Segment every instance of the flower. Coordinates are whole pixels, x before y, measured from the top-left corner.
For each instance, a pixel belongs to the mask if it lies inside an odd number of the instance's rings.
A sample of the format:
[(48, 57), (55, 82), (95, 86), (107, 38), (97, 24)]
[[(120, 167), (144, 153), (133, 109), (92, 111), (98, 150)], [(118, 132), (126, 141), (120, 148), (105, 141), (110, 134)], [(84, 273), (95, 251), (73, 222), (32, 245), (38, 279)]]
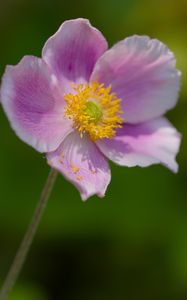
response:
[(85, 19), (77, 19), (64, 22), (56, 33), (46, 41), (42, 53), (42, 58), (31, 56), (25, 56), (17, 66), (7, 66), (2, 82), (1, 91), (1, 103), (13, 129), (20, 138), (40, 152), (46, 153), (48, 164), (60, 172), (77, 187), (84, 201), (93, 194), (103, 197), (111, 178), (110, 168), (108, 164), (108, 159), (122, 166), (138, 166), (145, 167), (153, 164), (160, 163), (177, 173), (178, 167), (175, 157), (178, 152), (180, 143), (180, 135), (177, 131), (163, 115), (176, 104), (180, 86), (180, 72), (176, 69), (174, 55), (164, 44), (155, 39), (151, 39), (147, 36), (132, 36), (117, 43), (111, 49), (107, 51), (107, 43), (102, 34)]

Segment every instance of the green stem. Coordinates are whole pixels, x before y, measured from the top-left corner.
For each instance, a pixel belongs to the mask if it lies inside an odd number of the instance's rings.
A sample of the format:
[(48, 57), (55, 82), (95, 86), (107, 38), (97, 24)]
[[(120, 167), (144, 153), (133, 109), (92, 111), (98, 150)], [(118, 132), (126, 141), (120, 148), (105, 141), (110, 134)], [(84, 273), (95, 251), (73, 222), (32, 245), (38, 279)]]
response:
[(53, 187), (57, 176), (57, 171), (53, 169), (51, 169), (44, 187), (40, 198), (36, 208), (30, 224), (21, 243), (16, 255), (5, 280), (0, 293), (0, 300), (6, 300), (8, 295), (16, 281), (20, 273), (27, 256), (28, 253), (36, 232), (43, 213)]

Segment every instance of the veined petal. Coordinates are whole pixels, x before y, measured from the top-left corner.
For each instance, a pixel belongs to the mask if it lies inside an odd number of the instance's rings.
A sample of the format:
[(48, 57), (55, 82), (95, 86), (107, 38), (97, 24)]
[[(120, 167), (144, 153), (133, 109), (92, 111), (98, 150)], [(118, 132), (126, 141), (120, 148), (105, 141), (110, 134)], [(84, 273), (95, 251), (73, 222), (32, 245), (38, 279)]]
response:
[(70, 181), (76, 186), (80, 193), (83, 200), (85, 200), (96, 193), (99, 197), (103, 197), (111, 178), (110, 169), (108, 163), (106, 159), (103, 155), (98, 149), (95, 144), (85, 137), (81, 139), (77, 132), (73, 132), (65, 138), (65, 139), (57, 150), (53, 152), (47, 154), (47, 158), (49, 165), (56, 169), (60, 172)]
[(102, 152), (107, 157), (111, 160), (120, 165), (129, 167), (138, 166), (145, 167), (154, 164), (160, 163), (164, 165), (170, 169), (174, 172), (178, 172), (178, 165), (175, 159), (179, 149), (181, 138), (180, 134), (177, 131), (170, 123), (167, 119), (163, 118), (159, 118), (142, 124), (132, 125), (126, 125), (122, 128), (117, 130), (117, 135), (111, 140), (98, 140), (97, 145)]
[(46, 152), (55, 150), (59, 146), (63, 139), (72, 129), (70, 120), (64, 119), (64, 99), (58, 86), (58, 82), (54, 75), (51, 72), (45, 62), (38, 58), (31, 56), (25, 56), (17, 66), (8, 66), (3, 77), (1, 89), (1, 101), (12, 127), (20, 138), (25, 142), (32, 146), (37, 150), (41, 152)]
[(107, 48), (107, 43), (101, 32), (96, 29), (97, 28), (92, 27), (88, 20), (84, 19), (77, 19), (64, 22), (56, 33), (51, 37), (48, 40), (44, 46), (42, 54), (43, 58), (51, 67), (59, 79), (65, 83), (66, 81), (79, 83), (83, 82), (88, 81), (91, 73), (95, 64), (98, 59), (104, 52)]
[(112, 89), (122, 101), (121, 105), (124, 112), (124, 118), (127, 123), (140, 123), (161, 116), (168, 110), (174, 107), (177, 101), (180, 84), (180, 73), (175, 66), (175, 59), (173, 53), (162, 43), (155, 39), (151, 39), (146, 36), (132, 36), (118, 43), (104, 54), (97, 62), (90, 80), (93, 81), (97, 80), (100, 82), (105, 83), (106, 86), (110, 84), (112, 85)]

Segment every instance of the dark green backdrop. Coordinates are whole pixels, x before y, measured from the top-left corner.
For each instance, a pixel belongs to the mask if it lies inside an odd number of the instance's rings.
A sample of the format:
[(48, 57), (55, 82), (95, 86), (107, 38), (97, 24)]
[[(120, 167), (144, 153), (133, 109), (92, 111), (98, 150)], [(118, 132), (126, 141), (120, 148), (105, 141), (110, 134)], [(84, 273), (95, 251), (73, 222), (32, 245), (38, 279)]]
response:
[[(88, 300), (102, 299), (135, 300), (139, 299), (148, 300), (183, 300), (187, 299), (187, 143), (186, 135), (187, 125), (187, 0), (173, 0), (97, 0), (93, 1), (77, 0), (0, 0), (0, 71), (2, 75), (6, 64), (16, 64), (26, 54), (40, 55), (42, 47), (47, 38), (56, 31), (62, 22), (67, 19), (79, 17), (89, 18), (92, 24), (99, 28), (107, 38), (110, 45), (127, 36), (134, 34), (146, 34), (159, 39), (166, 43), (176, 54), (178, 65), (183, 74), (182, 92), (178, 106), (167, 116), (183, 135), (181, 151), (178, 157), (180, 168), (179, 174), (175, 175), (160, 165), (144, 169), (138, 168), (127, 169), (112, 165), (112, 181), (104, 199), (94, 197), (83, 203), (74, 187), (59, 176), (38, 231), (37, 235), (19, 281), (8, 300)], [(18, 139), (11, 130), (4, 114), (0, 107), (0, 284), (2, 282), (33, 211), (49, 170), (44, 157)]]

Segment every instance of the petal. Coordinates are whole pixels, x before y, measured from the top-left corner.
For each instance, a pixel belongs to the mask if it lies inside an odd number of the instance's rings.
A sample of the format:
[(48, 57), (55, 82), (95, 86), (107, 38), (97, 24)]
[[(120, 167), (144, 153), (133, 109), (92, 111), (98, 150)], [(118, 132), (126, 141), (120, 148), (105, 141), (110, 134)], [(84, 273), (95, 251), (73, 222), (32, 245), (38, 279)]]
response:
[(117, 134), (112, 140), (108, 140), (98, 141), (97, 144), (102, 152), (110, 159), (119, 165), (131, 167), (135, 166), (139, 166), (144, 167), (154, 164), (160, 163), (164, 165), (170, 169), (174, 172), (178, 172), (178, 166), (175, 159), (177, 152), (178, 154), (181, 139), (180, 135), (167, 119), (163, 118), (159, 118), (142, 124), (134, 125), (124, 125), (124, 127), (118, 130)]
[(65, 177), (75, 185), (80, 192), (82, 199), (85, 200), (96, 193), (99, 197), (103, 197), (111, 178), (110, 169), (108, 163), (106, 159), (98, 149), (95, 144), (85, 137), (81, 139), (77, 132), (74, 132), (69, 135), (66, 138), (62, 143), (60, 147), (55, 151), (47, 154), (48, 163), (54, 168), (61, 172)]
[(88, 81), (91, 73), (95, 64), (98, 59), (104, 52), (107, 48), (107, 43), (105, 39), (101, 33), (96, 28), (92, 27), (88, 20), (84, 19), (77, 19), (75, 20), (71, 20), (64, 22), (56, 33), (50, 38), (48, 40), (44, 46), (43, 50), (42, 55), (45, 61), (51, 66), (53, 70), (59, 78), (65, 82), (67, 81), (74, 82)]
[(93, 81), (97, 80), (108, 85), (112, 84), (112, 89), (122, 100), (122, 108), (124, 112), (124, 118), (127, 123), (140, 123), (160, 116), (176, 105), (180, 84), (180, 73), (175, 67), (175, 59), (173, 53), (162, 43), (155, 39), (151, 39), (146, 36), (132, 36), (118, 43), (104, 54), (98, 61), (95, 66), (91, 79)]
[(8, 117), (12, 127), (20, 138), (25, 142), (32, 146), (37, 150), (41, 152), (46, 152), (55, 150), (60, 144), (65, 136), (72, 130), (70, 121), (64, 119), (63, 114), (64, 102), (57, 84), (57, 80), (53, 74), (49, 70), (45, 62), (35, 57), (29, 56), (25, 56), (17, 66), (8, 66), (3, 77), (1, 89), (1, 101), (4, 109)]

